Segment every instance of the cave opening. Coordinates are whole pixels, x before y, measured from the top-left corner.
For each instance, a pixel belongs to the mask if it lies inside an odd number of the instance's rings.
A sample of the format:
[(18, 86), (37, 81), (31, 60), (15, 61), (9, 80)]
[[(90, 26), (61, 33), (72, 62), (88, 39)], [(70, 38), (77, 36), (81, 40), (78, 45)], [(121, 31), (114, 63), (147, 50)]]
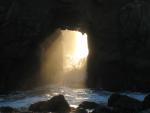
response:
[(87, 61), (89, 52), (88, 45), (88, 38), (87, 34), (76, 30), (72, 30), (64, 29), (66, 30), (58, 29), (51, 35), (52, 36), (47, 37), (45, 41), (41, 44), (41, 67), (40, 72), (43, 82), (47, 83), (48, 84), (54, 84), (63, 86), (76, 87), (86, 87), (87, 71)]

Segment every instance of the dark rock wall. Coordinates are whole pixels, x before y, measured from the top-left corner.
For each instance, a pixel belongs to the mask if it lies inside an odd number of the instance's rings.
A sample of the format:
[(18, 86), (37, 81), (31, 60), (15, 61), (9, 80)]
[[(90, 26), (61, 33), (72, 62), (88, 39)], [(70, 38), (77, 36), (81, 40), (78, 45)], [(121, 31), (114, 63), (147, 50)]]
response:
[[(97, 4), (92, 4), (96, 6), (94, 6), (92, 12), (92, 17), (94, 18), (90, 27), (90, 31), (92, 32), (92, 37), (89, 38), (92, 40), (92, 45), (91, 49), (91, 53), (89, 57), (89, 69), (88, 67), (89, 77), (88, 82), (89, 86), (95, 87), (99, 88), (100, 86), (106, 89), (113, 90), (124, 90), (122, 89), (130, 90), (147, 91), (150, 89), (149, 84), (150, 83), (149, 78), (149, 51), (149, 24), (148, 19), (149, 17), (147, 12), (149, 9), (148, 7), (150, 2), (146, 1), (142, 1), (134, 0), (136, 1), (126, 0), (120, 1), (114, 0), (110, 1), (105, 1), (101, 2), (101, 6)], [(97, 12), (97, 15), (94, 13)]]
[(0, 0), (0, 34), (1, 38), (0, 45), (1, 52), (0, 59), (1, 68), (0, 85), (0, 91), (3, 92), (4, 90), (8, 91), (20, 88), (24, 89), (35, 86), (40, 83), (38, 71), (40, 66), (40, 57), (40, 45), (45, 39), (49, 35), (57, 29), (57, 28), (79, 30), (83, 32), (87, 32), (89, 39), (89, 44), (90, 52), (88, 66), (88, 76), (87, 83), (89, 87), (103, 87), (103, 88), (116, 90), (120, 89), (149, 90), (150, 83), (149, 78), (149, 69), (150, 65), (149, 54), (149, 18), (150, 16), (148, 12), (150, 10), (148, 1), (128, 0), (58, 0), (44, 0), (46, 1), (32, 0), (28, 1), (24, 0)]

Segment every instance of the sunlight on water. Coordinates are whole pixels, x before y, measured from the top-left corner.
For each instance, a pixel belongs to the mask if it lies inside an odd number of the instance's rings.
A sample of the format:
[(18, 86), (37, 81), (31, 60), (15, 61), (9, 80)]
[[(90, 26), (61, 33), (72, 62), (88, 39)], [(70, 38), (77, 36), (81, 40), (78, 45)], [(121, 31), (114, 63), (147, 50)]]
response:
[[(60, 94), (64, 95), (66, 99), (72, 107), (77, 107), (81, 102), (86, 101), (91, 101), (96, 102), (100, 104), (106, 105), (108, 100), (108, 99), (112, 93), (112, 92), (107, 91), (103, 90), (93, 90), (85, 88), (79, 89), (64, 87), (57, 86), (55, 85), (50, 85), (52, 86), (48, 86), (39, 88), (29, 91), (19, 92), (15, 94), (6, 95), (0, 96), (0, 106), (10, 106), (21, 109), (27, 109), (31, 104), (36, 102), (43, 101), (47, 100), (56, 95)], [(141, 101), (143, 101), (144, 97), (148, 94), (132, 92), (125, 92), (122, 94), (124, 94), (137, 99)]]

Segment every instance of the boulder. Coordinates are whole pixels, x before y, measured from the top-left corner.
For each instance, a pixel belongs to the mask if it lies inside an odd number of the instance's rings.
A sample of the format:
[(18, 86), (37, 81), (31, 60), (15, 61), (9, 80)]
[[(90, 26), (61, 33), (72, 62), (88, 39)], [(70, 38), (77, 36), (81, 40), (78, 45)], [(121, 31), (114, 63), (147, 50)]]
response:
[(100, 105), (94, 102), (85, 101), (83, 102), (79, 105), (79, 108), (88, 109), (94, 109), (98, 107)]
[(143, 109), (149, 109), (150, 107), (150, 94), (148, 95), (144, 98), (143, 105)]
[(6, 107), (0, 107), (0, 113), (7, 113), (20, 112), (16, 109), (8, 106)]
[(116, 94), (112, 94), (108, 100), (108, 106), (113, 107), (115, 110), (116, 111), (124, 113), (134, 112), (142, 110), (142, 102), (139, 101), (133, 98), (129, 97), (125, 95)]
[(69, 110), (71, 110), (69, 105), (67, 101), (65, 99), (63, 95), (58, 95), (53, 97), (50, 99), (51, 100), (38, 102), (36, 103), (31, 105), (29, 108), (30, 111), (39, 112), (50, 112), (63, 113), (67, 113), (71, 111)]

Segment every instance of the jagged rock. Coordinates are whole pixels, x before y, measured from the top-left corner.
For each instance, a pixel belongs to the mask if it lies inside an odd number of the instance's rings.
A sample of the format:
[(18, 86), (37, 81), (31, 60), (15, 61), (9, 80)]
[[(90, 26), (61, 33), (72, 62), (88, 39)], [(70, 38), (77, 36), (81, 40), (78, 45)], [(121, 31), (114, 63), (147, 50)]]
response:
[(65, 99), (63, 95), (58, 95), (53, 97), (50, 99), (51, 100), (39, 102), (31, 105), (29, 108), (30, 111), (41, 112), (51, 112), (62, 113), (66, 113), (70, 112), (71, 108), (70, 110), (70, 107), (68, 103)]
[(114, 111), (118, 111), (124, 113), (133, 112), (142, 110), (142, 102), (141, 102), (137, 100), (132, 98), (125, 95), (116, 94), (112, 94), (108, 100), (108, 106), (112, 107), (116, 110)]
[(149, 109), (150, 107), (150, 94), (148, 95), (144, 98), (143, 105), (143, 109)]
[(16, 109), (8, 106), (6, 107), (0, 107), (0, 113), (7, 113), (20, 112)]
[(94, 102), (85, 101), (83, 102), (79, 105), (79, 108), (90, 109), (94, 109), (98, 107), (100, 105)]

